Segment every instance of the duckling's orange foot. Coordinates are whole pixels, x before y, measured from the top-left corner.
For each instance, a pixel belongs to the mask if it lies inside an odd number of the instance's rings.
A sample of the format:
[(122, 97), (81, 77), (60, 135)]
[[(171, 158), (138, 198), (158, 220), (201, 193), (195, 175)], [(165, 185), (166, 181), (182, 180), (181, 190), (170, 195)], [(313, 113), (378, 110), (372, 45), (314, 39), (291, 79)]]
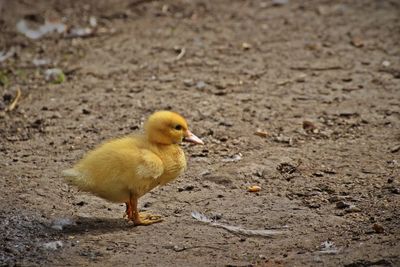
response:
[(149, 225), (163, 221), (159, 215), (154, 215), (142, 212), (138, 214), (140, 215), (135, 217), (134, 222), (135, 226), (140, 225)]

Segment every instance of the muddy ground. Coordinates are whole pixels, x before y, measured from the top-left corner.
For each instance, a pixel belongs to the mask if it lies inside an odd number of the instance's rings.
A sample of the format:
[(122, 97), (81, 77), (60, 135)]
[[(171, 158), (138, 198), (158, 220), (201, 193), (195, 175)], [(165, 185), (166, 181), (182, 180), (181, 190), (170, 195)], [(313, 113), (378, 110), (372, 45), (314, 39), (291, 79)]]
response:
[[(347, 266), (400, 266), (400, 18), (400, 3), (396, 1), (247, 1), (243, 0), (155, 1), (20, 1), (1, 0), (0, 51), (12, 56), (1, 61), (0, 90), (0, 187), (0, 261), (2, 266)], [(206, 146), (185, 146), (189, 162), (188, 171), (169, 185), (154, 190), (140, 200), (141, 208), (164, 216), (164, 222), (146, 227), (134, 227), (122, 219), (124, 207), (78, 191), (64, 183), (60, 172), (74, 163), (88, 150), (105, 140), (138, 131), (149, 114), (162, 108), (181, 112), (188, 120), (193, 131), (206, 142)], [(60, 20), (68, 27), (67, 32), (47, 34), (35, 41), (16, 31), (15, 25), (22, 19), (37, 26), (48, 20)], [(269, 237), (243, 235), (197, 221), (191, 217), (191, 211), (198, 211), (222, 223), (247, 229), (275, 229), (285, 233)], [(45, 71), (52, 68), (60, 68), (66, 76), (46, 77)], [(261, 192), (251, 194), (245, 189), (251, 185), (261, 186)], [(77, 38), (76, 27), (88, 27), (83, 36)], [(21, 98), (13, 102), (19, 87)]]

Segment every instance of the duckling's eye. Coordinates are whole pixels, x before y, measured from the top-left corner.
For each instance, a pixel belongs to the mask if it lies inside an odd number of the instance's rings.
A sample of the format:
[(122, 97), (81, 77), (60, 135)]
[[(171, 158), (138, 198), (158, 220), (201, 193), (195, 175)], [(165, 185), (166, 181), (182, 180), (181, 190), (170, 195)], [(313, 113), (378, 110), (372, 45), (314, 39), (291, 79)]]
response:
[(177, 130), (182, 130), (182, 126), (180, 125), (176, 125), (175, 128)]

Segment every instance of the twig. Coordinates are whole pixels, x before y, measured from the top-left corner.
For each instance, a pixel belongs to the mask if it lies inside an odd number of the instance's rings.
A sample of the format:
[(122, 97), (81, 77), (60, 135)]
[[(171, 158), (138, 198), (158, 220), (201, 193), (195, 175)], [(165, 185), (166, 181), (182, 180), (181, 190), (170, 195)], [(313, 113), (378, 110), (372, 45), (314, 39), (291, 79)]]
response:
[(206, 248), (218, 250), (222, 250), (224, 251), (225, 249), (217, 247), (205, 245), (199, 245), (197, 246), (185, 247), (186, 251), (187, 249), (202, 248)]
[(179, 252), (191, 249), (202, 248), (207, 248), (216, 250), (220, 250), (225, 251), (225, 249), (217, 247), (205, 245), (197, 245), (199, 246), (194, 246), (178, 248), (176, 249), (174, 248), (175, 251)]
[(186, 53), (186, 49), (183, 47), (178, 55), (175, 60), (177, 61), (181, 59), (185, 54)]
[(332, 70), (336, 70), (343, 69), (343, 67), (341, 66), (328, 66), (324, 67), (314, 66), (316, 67), (309, 66), (311, 67), (303, 66), (298, 66), (296, 67), (290, 67), (291, 70), (306, 70), (319, 71)]
[(6, 111), (10, 111), (14, 110), (19, 101), (21, 97), (21, 91), (19, 87), (17, 89), (16, 95), (11, 103), (6, 110)]
[(273, 237), (279, 235), (286, 234), (286, 231), (271, 230), (261, 229), (255, 230), (245, 229), (241, 227), (228, 225), (216, 222), (207, 217), (199, 212), (193, 211), (191, 214), (193, 218), (197, 220), (215, 227), (222, 228), (235, 234), (239, 234), (249, 236), (250, 236)]

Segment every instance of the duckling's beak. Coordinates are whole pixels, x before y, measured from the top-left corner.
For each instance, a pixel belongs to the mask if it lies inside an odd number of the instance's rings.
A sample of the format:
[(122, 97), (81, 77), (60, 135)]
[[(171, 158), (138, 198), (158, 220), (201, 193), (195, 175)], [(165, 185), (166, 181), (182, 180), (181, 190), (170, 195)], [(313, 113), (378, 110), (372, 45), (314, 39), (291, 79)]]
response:
[(195, 144), (199, 144), (204, 145), (204, 142), (198, 137), (188, 130), (187, 130), (185, 134), (185, 136), (183, 140), (183, 141), (195, 143)]

